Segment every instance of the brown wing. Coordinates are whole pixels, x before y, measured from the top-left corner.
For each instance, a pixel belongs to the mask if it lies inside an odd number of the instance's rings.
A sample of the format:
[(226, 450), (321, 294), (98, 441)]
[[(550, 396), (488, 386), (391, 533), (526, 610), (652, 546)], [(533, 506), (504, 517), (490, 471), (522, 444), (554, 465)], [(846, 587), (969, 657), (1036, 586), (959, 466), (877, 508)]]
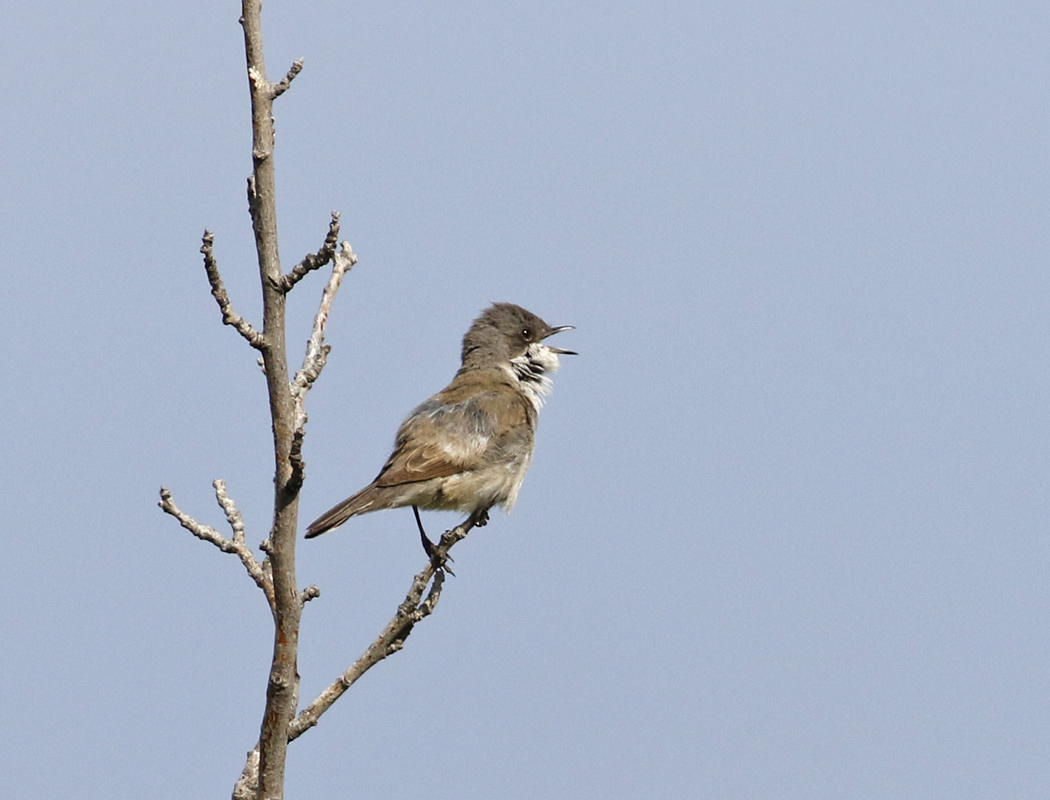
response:
[(398, 431), (395, 450), (375, 481), (375, 486), (386, 487), (424, 481), (482, 468), (500, 447), (509, 430), (523, 424), (534, 426), (524, 402), (505, 384), (489, 382), (487, 386), (472, 375), (462, 375), (447, 388), (415, 409)]
[(477, 466), (490, 442), (488, 419), (477, 415), (469, 402), (448, 404), (439, 395), (418, 406), (400, 428), (397, 435), (395, 449), (375, 481), (377, 486), (387, 487), (444, 477), (469, 470)]
[(406, 441), (406, 446), (397, 448), (375, 482), (376, 486), (387, 487), (449, 476), (469, 469), (469, 461), (452, 458), (448, 452), (438, 447), (414, 447)]

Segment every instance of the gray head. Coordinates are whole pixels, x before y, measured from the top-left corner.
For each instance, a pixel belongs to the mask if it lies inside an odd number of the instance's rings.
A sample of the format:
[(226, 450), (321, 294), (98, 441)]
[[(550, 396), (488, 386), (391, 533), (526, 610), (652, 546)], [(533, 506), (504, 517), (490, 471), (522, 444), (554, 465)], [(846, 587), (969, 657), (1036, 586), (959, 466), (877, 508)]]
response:
[(556, 333), (573, 328), (569, 326), (553, 327), (534, 314), (519, 306), (508, 303), (494, 303), (475, 319), (462, 342), (462, 370), (502, 365), (513, 368), (520, 378), (527, 380), (522, 370), (536, 374), (537, 380), (543, 373), (557, 370), (559, 354), (575, 354), (574, 352), (542, 344), (543, 340)]

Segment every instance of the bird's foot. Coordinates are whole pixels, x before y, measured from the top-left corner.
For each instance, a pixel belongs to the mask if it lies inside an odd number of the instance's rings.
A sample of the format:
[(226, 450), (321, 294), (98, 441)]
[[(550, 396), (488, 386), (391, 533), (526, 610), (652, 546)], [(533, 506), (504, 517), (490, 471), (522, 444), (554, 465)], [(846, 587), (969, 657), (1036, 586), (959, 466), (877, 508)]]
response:
[(489, 516), (488, 509), (482, 509), (474, 513), (471, 518), (473, 522), (473, 527), (484, 527), (489, 522)]
[(454, 577), (456, 575), (448, 565), (449, 562), (455, 561), (447, 552), (443, 553), (425, 534), (421, 537), (424, 549), (430, 560), (431, 564), (436, 572), (439, 570), (445, 572)]

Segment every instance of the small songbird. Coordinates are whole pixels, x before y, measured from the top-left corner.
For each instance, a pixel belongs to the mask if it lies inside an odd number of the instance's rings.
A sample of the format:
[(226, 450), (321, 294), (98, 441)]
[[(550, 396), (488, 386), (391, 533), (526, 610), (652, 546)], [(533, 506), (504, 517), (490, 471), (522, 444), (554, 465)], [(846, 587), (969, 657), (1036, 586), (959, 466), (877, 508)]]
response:
[[(338, 527), (355, 515), (391, 508), (412, 506), (418, 523), (418, 509), (469, 512), (473, 524), (484, 525), (490, 508), (499, 504), (509, 511), (517, 498), (533, 452), (538, 411), (552, 386), (548, 375), (559, 368), (559, 356), (577, 353), (545, 344), (547, 337), (574, 326), (553, 327), (522, 307), (508, 303), (494, 303), (475, 320), (463, 339), (460, 369), (447, 387), (415, 408), (399, 427), (393, 452), (373, 482), (322, 515), (308, 527), (305, 537), (310, 539)], [(420, 523), (419, 530), (426, 551), (433, 557), (434, 549)]]

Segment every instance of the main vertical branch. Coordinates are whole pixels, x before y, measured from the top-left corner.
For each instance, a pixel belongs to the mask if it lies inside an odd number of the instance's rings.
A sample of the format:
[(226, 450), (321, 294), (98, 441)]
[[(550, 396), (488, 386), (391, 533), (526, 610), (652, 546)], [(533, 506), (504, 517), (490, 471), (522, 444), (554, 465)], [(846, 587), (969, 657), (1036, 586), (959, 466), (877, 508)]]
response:
[(295, 419), (287, 362), (285, 334), (285, 293), (281, 288), (281, 271), (277, 233), (275, 193), (273, 100), (285, 87), (267, 81), (263, 52), (259, 0), (242, 0), (242, 17), (252, 110), (253, 154), (253, 174), (249, 181), (248, 196), (256, 244), (263, 296), (263, 359), (269, 397), (275, 456), (275, 499), (273, 521), (267, 548), (273, 571), (275, 636), (264, 717), (261, 725), (258, 799), (279, 800), (283, 797), (284, 774), (288, 740), (288, 727), (296, 709), (298, 692), (297, 651), (301, 606), (295, 572), (295, 544), (298, 494), (297, 485), (291, 485), (292, 472), (291, 457)]

